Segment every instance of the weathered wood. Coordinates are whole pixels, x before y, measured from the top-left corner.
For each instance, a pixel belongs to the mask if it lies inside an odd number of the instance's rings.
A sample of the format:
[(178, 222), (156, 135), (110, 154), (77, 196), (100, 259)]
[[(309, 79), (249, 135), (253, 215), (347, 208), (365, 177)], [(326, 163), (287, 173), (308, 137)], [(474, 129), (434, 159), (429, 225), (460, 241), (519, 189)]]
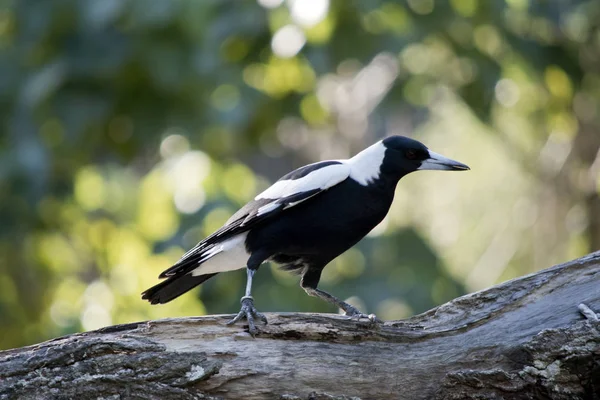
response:
[(117, 326), (56, 339), (33, 346), (0, 352), (0, 399), (201, 399), (223, 398), (230, 399), (351, 399), (600, 399), (600, 323), (595, 313), (600, 309), (600, 251), (582, 258), (457, 299), (425, 313), (402, 321), (391, 321), (373, 330), (366, 322), (351, 321), (342, 316), (317, 314), (267, 314), (270, 322), (254, 340), (241, 327), (224, 325), (231, 316), (212, 316), (143, 322)]

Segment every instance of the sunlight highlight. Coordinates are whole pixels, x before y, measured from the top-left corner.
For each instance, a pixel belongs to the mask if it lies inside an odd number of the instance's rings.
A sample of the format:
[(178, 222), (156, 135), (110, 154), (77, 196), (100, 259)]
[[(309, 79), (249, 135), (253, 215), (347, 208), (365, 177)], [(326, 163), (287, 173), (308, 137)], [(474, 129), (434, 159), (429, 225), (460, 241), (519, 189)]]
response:
[(322, 21), (327, 15), (329, 7), (329, 0), (288, 0), (291, 15), (294, 22), (304, 27), (310, 27), (315, 25)]
[(296, 55), (303, 47), (306, 41), (303, 31), (295, 25), (286, 25), (278, 30), (273, 36), (271, 46), (274, 53), (278, 56), (284, 58), (290, 58)]

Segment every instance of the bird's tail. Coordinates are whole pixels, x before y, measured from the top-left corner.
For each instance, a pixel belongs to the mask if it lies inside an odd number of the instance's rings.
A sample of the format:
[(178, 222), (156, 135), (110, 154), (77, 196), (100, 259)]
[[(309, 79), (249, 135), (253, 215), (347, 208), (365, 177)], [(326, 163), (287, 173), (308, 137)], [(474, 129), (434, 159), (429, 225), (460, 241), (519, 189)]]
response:
[(164, 304), (176, 298), (212, 277), (218, 273), (212, 273), (197, 276), (193, 276), (189, 274), (184, 274), (173, 276), (158, 284), (148, 289), (142, 293), (142, 299), (148, 300), (152, 304)]

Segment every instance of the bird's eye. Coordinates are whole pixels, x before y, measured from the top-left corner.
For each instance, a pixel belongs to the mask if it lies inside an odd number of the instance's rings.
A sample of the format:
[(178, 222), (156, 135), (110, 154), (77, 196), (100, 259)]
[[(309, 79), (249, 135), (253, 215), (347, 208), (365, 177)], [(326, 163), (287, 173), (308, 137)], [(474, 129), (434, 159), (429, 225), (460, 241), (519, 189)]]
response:
[(416, 159), (417, 155), (416, 151), (412, 149), (405, 151), (405, 157), (410, 160), (412, 160)]

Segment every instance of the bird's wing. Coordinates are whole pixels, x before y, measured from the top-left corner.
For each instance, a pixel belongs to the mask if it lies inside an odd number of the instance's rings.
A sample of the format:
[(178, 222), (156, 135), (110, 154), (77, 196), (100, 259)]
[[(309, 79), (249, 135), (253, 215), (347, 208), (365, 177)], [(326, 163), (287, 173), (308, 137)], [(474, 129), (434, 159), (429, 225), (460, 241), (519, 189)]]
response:
[(164, 278), (191, 271), (213, 256), (219, 253), (218, 245), (224, 241), (251, 229), (260, 223), (271, 218), (284, 211), (315, 196), (347, 179), (350, 173), (350, 167), (342, 161), (323, 161), (302, 167), (284, 176), (240, 209), (218, 230), (203, 240), (183, 255), (179, 261), (168, 269), (161, 273), (160, 278)]

